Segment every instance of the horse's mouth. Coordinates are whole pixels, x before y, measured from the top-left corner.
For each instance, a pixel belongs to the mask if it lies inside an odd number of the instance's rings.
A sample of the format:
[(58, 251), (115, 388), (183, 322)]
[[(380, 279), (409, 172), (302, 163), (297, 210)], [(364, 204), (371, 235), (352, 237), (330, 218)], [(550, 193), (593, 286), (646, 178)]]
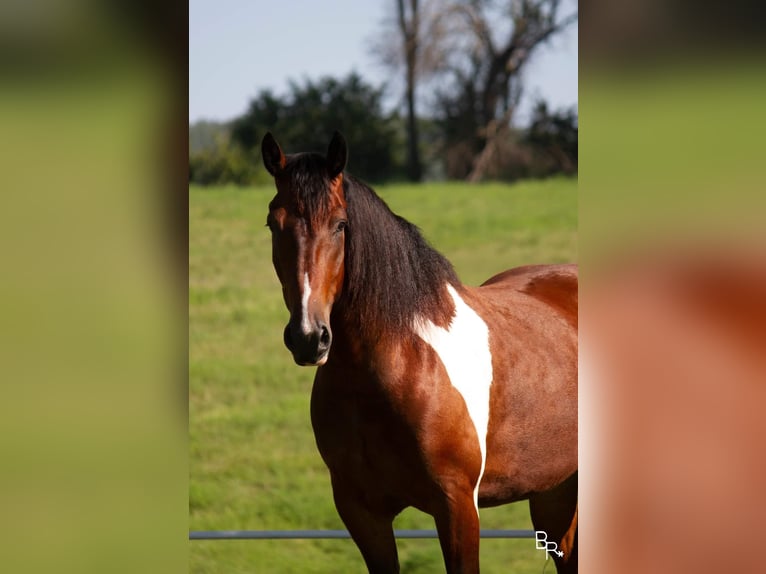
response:
[(300, 366), (307, 366), (309, 367), (314, 366), (318, 367), (323, 365), (327, 362), (329, 355), (329, 350), (322, 355), (314, 361), (304, 361), (293, 355), (295, 362)]

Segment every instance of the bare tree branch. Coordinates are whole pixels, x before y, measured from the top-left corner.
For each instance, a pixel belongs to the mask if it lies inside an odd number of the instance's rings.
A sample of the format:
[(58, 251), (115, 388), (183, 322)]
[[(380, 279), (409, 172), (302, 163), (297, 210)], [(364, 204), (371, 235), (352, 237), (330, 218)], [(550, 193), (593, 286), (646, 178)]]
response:
[[(408, 153), (408, 171), (412, 179), (418, 178), (420, 173), (415, 166), (419, 164), (416, 110), (419, 92), (429, 99), (444, 130), (445, 148), (457, 145), (462, 168), (448, 169), (448, 175), (480, 180), (498, 149), (497, 142), (509, 136), (509, 128), (523, 88), (523, 70), (537, 49), (577, 20), (577, 12), (560, 18), (562, 0), (397, 0), (390, 3), (392, 16), (380, 37), (378, 59), (388, 65), (403, 82), (403, 102), (407, 111)], [(466, 155), (472, 155), (474, 161), (465, 161)], [(428, 83), (429, 91), (421, 89)]]

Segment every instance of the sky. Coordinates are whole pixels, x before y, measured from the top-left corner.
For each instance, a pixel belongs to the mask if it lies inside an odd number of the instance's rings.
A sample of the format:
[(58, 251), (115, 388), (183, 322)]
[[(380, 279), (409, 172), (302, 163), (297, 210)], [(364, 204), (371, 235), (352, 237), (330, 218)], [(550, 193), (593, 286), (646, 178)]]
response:
[[(289, 80), (316, 79), (324, 75), (342, 77), (355, 70), (368, 82), (378, 86), (391, 80), (389, 73), (377, 64), (369, 46), (390, 11), (394, 0), (190, 0), (189, 9), (189, 122), (203, 119), (224, 121), (232, 119), (244, 113), (250, 100), (262, 89), (270, 88), (278, 95), (286, 93)], [(534, 100), (542, 96), (553, 109), (577, 105), (577, 26), (573, 25), (537, 51), (527, 68), (525, 92), (514, 121), (521, 125), (527, 121)], [(391, 88), (385, 100), (387, 109), (393, 108), (401, 95)], [(569, 14), (575, 10), (577, 0), (564, 0), (562, 14)]]

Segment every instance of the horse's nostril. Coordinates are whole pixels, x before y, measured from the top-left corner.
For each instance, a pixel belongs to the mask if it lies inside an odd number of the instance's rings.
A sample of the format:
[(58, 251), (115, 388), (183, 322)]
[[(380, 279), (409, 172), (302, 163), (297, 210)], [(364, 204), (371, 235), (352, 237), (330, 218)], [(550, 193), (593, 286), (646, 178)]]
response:
[(330, 333), (328, 329), (325, 325), (322, 325), (320, 331), (320, 343), (323, 348), (329, 346), (331, 339)]
[(292, 351), (293, 349), (293, 344), (291, 330), (289, 324), (285, 329), (283, 335), (283, 339), (285, 344), (288, 349)]

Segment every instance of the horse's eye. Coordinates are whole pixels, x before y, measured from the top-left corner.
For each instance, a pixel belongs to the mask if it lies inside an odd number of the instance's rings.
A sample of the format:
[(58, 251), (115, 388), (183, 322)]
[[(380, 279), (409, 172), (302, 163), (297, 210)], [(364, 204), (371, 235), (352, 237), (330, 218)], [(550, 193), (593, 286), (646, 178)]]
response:
[(346, 229), (347, 225), (347, 221), (343, 220), (341, 220), (336, 224), (336, 228), (335, 233), (340, 233)]

